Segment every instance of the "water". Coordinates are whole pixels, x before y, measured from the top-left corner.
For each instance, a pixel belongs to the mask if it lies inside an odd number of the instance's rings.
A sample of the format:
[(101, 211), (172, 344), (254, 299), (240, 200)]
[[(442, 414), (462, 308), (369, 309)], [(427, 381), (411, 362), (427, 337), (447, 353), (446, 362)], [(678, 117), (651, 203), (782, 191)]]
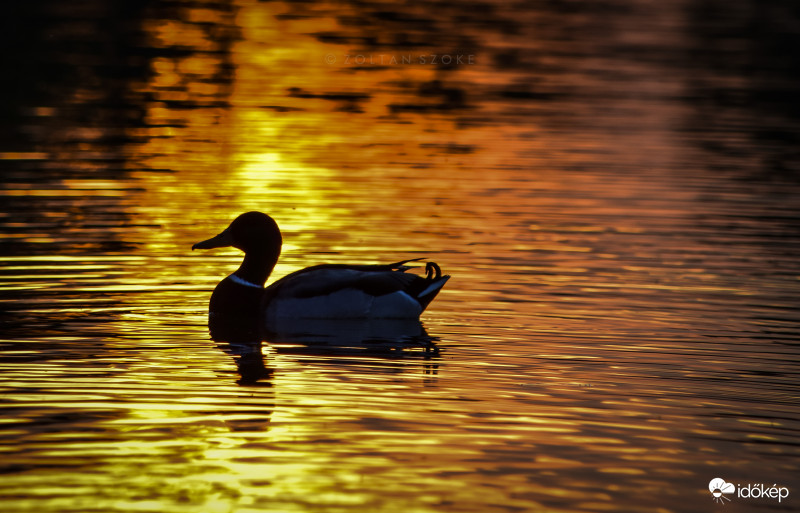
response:
[[(432, 2), (404, 7), (381, 3), (153, 2), (123, 8), (89, 0), (68, 9), (54, 2), (16, 7), (4, 37), (3, 68), (19, 70), (4, 85), (1, 212), (3, 330), (0, 360), (1, 509), (11, 512), (657, 511), (704, 512), (720, 508), (706, 486), (711, 479), (789, 488), (785, 500), (730, 496), (724, 511), (798, 511), (800, 457), (800, 300), (797, 66), (793, 49), (800, 21), (789, 2), (749, 3), (545, 2), (530, 4)], [(190, 245), (217, 233), (238, 213), (254, 209), (270, 213), (283, 229), (285, 247), (274, 277), (323, 262), (377, 263), (427, 256), (454, 277), (422, 318), (427, 349), (416, 344), (366, 344), (344, 331), (343, 346), (266, 343), (260, 346), (219, 344), (209, 339), (205, 308), (213, 286), (242, 258), (234, 249), (191, 253)]]

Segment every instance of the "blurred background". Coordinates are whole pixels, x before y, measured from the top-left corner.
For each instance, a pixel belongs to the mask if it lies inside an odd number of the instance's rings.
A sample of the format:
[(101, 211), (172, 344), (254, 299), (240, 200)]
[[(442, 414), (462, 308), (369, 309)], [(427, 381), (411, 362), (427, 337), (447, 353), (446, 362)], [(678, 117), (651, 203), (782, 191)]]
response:
[[(800, 315), (800, 102), (797, 98), (800, 8), (792, 1), (494, 1), (347, 2), (39, 0), (9, 4), (0, 23), (0, 197), (1, 408), (2, 496), (5, 511), (654, 511), (709, 511), (709, 479), (798, 485)], [(213, 286), (238, 265), (242, 255), (233, 249), (191, 254), (191, 245), (221, 231), (239, 212), (266, 211), (280, 224), (286, 244), (272, 280), (305, 266), (328, 262), (376, 263), (423, 257), (436, 261), (453, 277), (422, 319), (441, 354), (294, 354), (266, 345), (251, 355), (222, 350), (207, 338), (206, 307)], [(798, 508), (791, 499), (782, 505), (733, 499), (728, 508)], [(242, 358), (259, 370), (257, 383), (242, 383)]]

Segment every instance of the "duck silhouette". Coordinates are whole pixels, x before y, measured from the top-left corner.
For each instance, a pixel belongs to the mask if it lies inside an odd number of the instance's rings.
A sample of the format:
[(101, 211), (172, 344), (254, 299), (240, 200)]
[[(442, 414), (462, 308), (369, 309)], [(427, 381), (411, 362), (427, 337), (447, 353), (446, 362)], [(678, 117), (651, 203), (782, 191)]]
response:
[(413, 267), (405, 264), (422, 259), (411, 259), (384, 265), (360, 265), (330, 264), (316, 265), (292, 273), (265, 287), (266, 282), (278, 260), (281, 251), (282, 237), (277, 223), (268, 215), (254, 211), (239, 215), (226, 229), (216, 236), (193, 245), (192, 249), (209, 249), (221, 247), (234, 247), (244, 251), (244, 258), (239, 268), (219, 283), (212, 294), (209, 305), (210, 324), (215, 318), (238, 318), (257, 319), (260, 324), (277, 324), (282, 320), (317, 319), (417, 319), (436, 296), (450, 277), (442, 274), (440, 267), (432, 261), (425, 264), (425, 276), (405, 272)]

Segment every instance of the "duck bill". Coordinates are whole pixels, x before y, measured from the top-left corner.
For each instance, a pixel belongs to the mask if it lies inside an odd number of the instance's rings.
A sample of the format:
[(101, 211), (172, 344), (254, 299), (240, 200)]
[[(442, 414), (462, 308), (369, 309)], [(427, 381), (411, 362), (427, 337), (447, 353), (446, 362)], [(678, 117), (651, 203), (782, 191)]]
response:
[(228, 247), (233, 245), (232, 237), (229, 230), (225, 230), (214, 237), (197, 243), (192, 246), (192, 250), (199, 249), (209, 249), (223, 247)]

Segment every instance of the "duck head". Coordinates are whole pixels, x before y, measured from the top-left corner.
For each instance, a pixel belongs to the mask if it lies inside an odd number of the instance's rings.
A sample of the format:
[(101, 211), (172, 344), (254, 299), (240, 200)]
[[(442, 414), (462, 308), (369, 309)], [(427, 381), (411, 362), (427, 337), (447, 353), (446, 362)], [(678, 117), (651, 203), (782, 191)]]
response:
[(235, 272), (220, 282), (212, 294), (209, 306), (210, 319), (219, 322), (225, 319), (237, 325), (248, 325), (243, 320), (256, 318), (265, 283), (276, 263), (280, 254), (282, 242), (280, 231), (275, 221), (269, 216), (260, 212), (247, 212), (239, 216), (224, 230), (218, 235), (193, 245), (192, 249), (210, 249), (222, 247), (234, 247), (243, 251), (245, 255), (241, 265)]
[(276, 222), (269, 216), (260, 212), (252, 211), (240, 215), (224, 230), (214, 237), (197, 243), (192, 246), (192, 250), (197, 249), (211, 249), (221, 247), (234, 247), (247, 253), (252, 252), (275, 252), (279, 254), (282, 243), (280, 231)]

